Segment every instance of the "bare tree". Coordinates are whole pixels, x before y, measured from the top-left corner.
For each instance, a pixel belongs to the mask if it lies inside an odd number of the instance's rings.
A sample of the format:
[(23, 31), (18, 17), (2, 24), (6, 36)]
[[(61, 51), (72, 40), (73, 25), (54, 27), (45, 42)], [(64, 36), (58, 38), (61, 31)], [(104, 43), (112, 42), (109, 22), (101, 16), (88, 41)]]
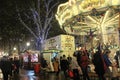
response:
[(36, 40), (36, 49), (41, 51), (42, 49), (43, 51), (43, 46), (44, 42), (46, 39), (48, 35), (48, 33), (51, 27), (52, 27), (51, 22), (54, 17), (54, 11), (56, 10), (54, 10), (58, 3), (59, 2), (55, 2), (54, 0), (36, 0), (36, 2), (31, 2), (31, 5), (27, 6), (29, 8), (26, 10), (22, 10), (22, 12), (18, 6), (16, 7), (18, 15), (18, 18), (20, 22), (21, 22), (23, 26), (27, 28), (34, 37)]

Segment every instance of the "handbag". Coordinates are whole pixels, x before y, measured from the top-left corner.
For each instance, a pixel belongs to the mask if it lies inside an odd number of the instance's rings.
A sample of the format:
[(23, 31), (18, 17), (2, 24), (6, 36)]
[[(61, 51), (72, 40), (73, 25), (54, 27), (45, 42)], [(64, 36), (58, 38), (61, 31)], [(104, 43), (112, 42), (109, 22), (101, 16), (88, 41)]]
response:
[(72, 70), (68, 70), (68, 76), (71, 78), (75, 77), (74, 76), (74, 74)]

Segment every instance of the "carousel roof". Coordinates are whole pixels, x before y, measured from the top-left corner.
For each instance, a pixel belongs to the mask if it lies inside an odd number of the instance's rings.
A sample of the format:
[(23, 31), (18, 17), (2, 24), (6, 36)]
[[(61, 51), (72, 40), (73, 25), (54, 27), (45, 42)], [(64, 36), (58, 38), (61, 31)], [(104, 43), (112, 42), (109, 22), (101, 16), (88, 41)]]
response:
[(98, 31), (100, 28), (100, 26), (104, 26), (103, 25), (108, 28), (107, 29), (111, 28), (116, 27), (118, 26), (119, 16), (119, 14), (117, 13), (120, 9), (120, 0), (69, 0), (68, 2), (61, 4), (58, 6), (57, 12), (55, 16), (59, 23), (61, 28), (65, 30), (66, 32), (70, 34), (85, 35), (91, 30), (94, 32), (94, 31)]

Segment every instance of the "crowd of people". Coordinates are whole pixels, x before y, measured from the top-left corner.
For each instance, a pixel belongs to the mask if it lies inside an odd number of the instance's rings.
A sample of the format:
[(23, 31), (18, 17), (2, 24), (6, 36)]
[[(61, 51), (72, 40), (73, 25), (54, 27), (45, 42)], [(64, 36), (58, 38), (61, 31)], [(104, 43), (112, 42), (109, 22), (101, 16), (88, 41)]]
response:
[[(96, 51), (90, 51), (92, 52), (91, 55), (92, 53), (92, 58), (88, 57), (91, 56), (88, 54), (90, 54), (89, 52), (84, 46), (79, 49), (79, 50), (74, 52), (72, 57), (68, 55), (68, 57), (65, 56), (67, 55), (64, 55), (60, 56), (60, 59), (58, 59), (58, 55), (57, 57), (56, 55), (52, 61), (53, 66), (54, 70), (55, 74), (56, 72), (57, 77), (61, 71), (62, 72), (64, 73), (65, 80), (67, 80), (67, 77), (69, 77), (73, 79), (74, 80), (80, 80), (82, 77), (82, 80), (90, 80), (89, 71), (88, 67), (89, 68), (90, 68), (89, 65), (92, 64), (94, 65), (94, 71), (96, 75), (97, 73), (99, 80), (107, 80), (106, 77), (106, 75), (109, 79), (110, 80), (119, 80), (117, 73), (118, 75), (119, 62), (118, 60), (119, 56), (118, 58), (119, 53), (117, 52), (112, 54), (114, 54), (115, 54), (111, 60), (110, 54), (111, 56), (111, 53), (112, 55), (111, 50), (107, 48), (102, 50), (101, 45), (97, 45), (99, 46), (97, 47)], [(69, 71), (72, 71), (72, 74), (69, 73)], [(111, 66), (112, 70), (110, 68)], [(81, 75), (83, 76), (80, 76)]]
[[(51, 60), (56, 76), (59, 76), (59, 73), (63, 72), (65, 80), (69, 79), (68, 78), (68, 77), (74, 80), (80, 80), (82, 77), (82, 80), (91, 80), (90, 78), (88, 69), (90, 64), (93, 64), (94, 66), (94, 71), (98, 76), (99, 80), (106, 80), (106, 74), (108, 75), (110, 80), (119, 80), (117, 75), (118, 73), (118, 68), (120, 67), (119, 63), (120, 55), (120, 50), (115, 52), (117, 53), (111, 58), (110, 56), (112, 53), (110, 49), (108, 48), (104, 49), (100, 46), (102, 45), (98, 45), (97, 50), (95, 51), (91, 51), (92, 57), (91, 59), (90, 56), (90, 52), (83, 46), (78, 49), (80, 50), (75, 51), (72, 56), (68, 55), (69, 56), (64, 55), (60, 56), (60, 58), (57, 57), (59, 56), (56, 56)], [(19, 61), (18, 57), (11, 58), (6, 56), (3, 56), (0, 61), (0, 67), (2, 71), (4, 80), (8, 80), (8, 76), (13, 77), (13, 74), (19, 74), (20, 61)], [(50, 69), (50, 66), (48, 62), (43, 58), (41, 63), (41, 67), (43, 68)], [(112, 70), (111, 72), (110, 68), (111, 66)]]
[(7, 56), (3, 56), (0, 61), (0, 66), (3, 76), (3, 80), (8, 80), (10, 75), (10, 78), (13, 78), (13, 74), (19, 74), (19, 72), (20, 62), (18, 57), (11, 58)]
[[(52, 62), (54, 70), (54, 71), (56, 74), (57, 77), (61, 71), (62, 72), (63, 72), (65, 79), (66, 80), (67, 80), (68, 77), (72, 78), (74, 80), (80, 80), (80, 75), (83, 75), (83, 80), (90, 80), (89, 76), (88, 75), (88, 70), (87, 69), (89, 68), (87, 68), (89, 64), (89, 59), (87, 51), (86, 52), (84, 48), (83, 48), (77, 53), (78, 54), (74, 53), (72, 58), (69, 54), (67, 58), (66, 55), (64, 55), (60, 56), (60, 58), (59, 60), (57, 56), (55, 56), (52, 61)], [(44, 58), (43, 63), (45, 63), (41, 66), (45, 68), (46, 66), (47, 68), (47, 64), (48, 65), (46, 60)], [(69, 71), (72, 71), (73, 76), (71, 76), (69, 75)]]

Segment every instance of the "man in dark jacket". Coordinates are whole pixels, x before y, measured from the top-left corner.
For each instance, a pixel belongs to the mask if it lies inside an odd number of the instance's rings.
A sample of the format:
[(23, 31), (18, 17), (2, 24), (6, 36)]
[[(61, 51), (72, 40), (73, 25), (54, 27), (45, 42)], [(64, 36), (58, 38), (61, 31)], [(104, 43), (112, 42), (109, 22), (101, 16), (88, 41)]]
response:
[(66, 79), (67, 77), (67, 73), (66, 72), (68, 69), (69, 64), (68, 60), (67, 60), (65, 55), (63, 55), (61, 62), (61, 69), (64, 73)]
[(92, 61), (95, 67), (95, 71), (99, 78), (99, 80), (106, 80), (104, 76), (105, 73), (104, 66), (103, 62), (101, 57), (102, 57), (99, 52), (96, 52), (93, 57), (93, 60)]
[(97, 46), (98, 51), (93, 55), (93, 57), (92, 61), (95, 67), (95, 71), (99, 78), (99, 80), (106, 80), (104, 76), (106, 68), (106, 64), (105, 64), (102, 51), (101, 45), (99, 44), (98, 48)]
[(13, 72), (18, 74), (19, 72), (20, 64), (20, 59), (19, 61), (18, 57), (14, 57), (14, 62), (13, 62), (16, 68), (15, 67), (15, 72)]
[(4, 56), (1, 60), (0, 65), (1, 71), (2, 69), (3, 76), (3, 80), (8, 80), (8, 75), (9, 75), (11, 71), (11, 67), (12, 65), (10, 61), (9, 62), (8, 57)]
[(117, 67), (120, 68), (120, 50), (116, 51), (116, 53), (114, 59), (115, 59), (117, 63)]

